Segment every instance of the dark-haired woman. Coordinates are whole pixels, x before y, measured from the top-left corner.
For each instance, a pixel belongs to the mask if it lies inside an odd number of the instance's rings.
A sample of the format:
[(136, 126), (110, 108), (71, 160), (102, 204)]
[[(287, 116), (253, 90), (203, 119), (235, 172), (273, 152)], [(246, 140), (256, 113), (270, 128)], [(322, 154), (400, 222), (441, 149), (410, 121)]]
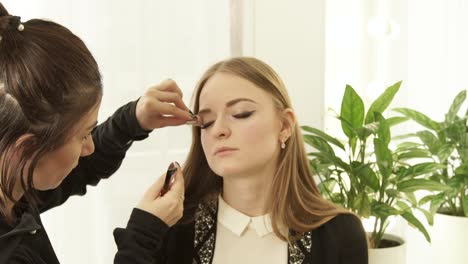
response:
[[(53, 22), (37, 19), (21, 22), (20, 18), (9, 14), (0, 2), (0, 263), (59, 263), (40, 218), (42, 212), (62, 204), (72, 195), (85, 195), (87, 185), (96, 185), (102, 179), (107, 178), (117, 170), (133, 141), (145, 139), (152, 129), (183, 124), (192, 118), (182, 100), (182, 94), (175, 81), (169, 80), (151, 88), (137, 101), (131, 102), (117, 110), (107, 121), (96, 127), (102, 95), (101, 78), (96, 61), (82, 41), (66, 28)], [(163, 198), (158, 195), (163, 184), (162, 178), (150, 187), (132, 213), (127, 228), (118, 231), (118, 252), (114, 263), (152, 263), (155, 249), (148, 241), (148, 236), (162, 220), (167, 225), (172, 225), (182, 216), (183, 190), (183, 177), (177, 173), (171, 189)]]

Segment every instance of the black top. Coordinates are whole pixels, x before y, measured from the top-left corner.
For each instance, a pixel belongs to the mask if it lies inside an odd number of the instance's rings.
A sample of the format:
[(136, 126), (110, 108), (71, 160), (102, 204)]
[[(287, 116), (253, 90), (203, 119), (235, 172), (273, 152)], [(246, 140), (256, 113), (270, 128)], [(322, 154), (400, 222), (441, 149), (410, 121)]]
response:
[[(48, 264), (59, 263), (40, 218), (40, 213), (62, 204), (72, 195), (84, 195), (87, 190), (87, 185), (97, 185), (100, 180), (107, 178), (119, 168), (126, 152), (134, 140), (142, 140), (148, 136), (148, 132), (141, 129), (135, 117), (136, 101), (119, 108), (114, 115), (93, 130), (92, 134), (95, 145), (95, 152), (90, 156), (81, 158), (78, 165), (64, 180), (58, 188), (46, 191), (36, 191), (42, 202), (35, 208), (28, 205), (26, 200), (20, 201), (21, 206), (20, 215), (14, 226), (7, 225), (4, 220), (0, 218), (0, 264), (9, 263), (27, 263)], [(133, 213), (130, 222), (135, 223), (142, 222), (141, 227), (157, 218), (141, 211), (142, 217), (138, 213)], [(138, 251), (129, 251), (124, 254), (139, 256)], [(115, 263), (134, 263), (121, 261)], [(140, 234), (137, 229), (135, 233)]]
[[(143, 221), (133, 223), (130, 221), (126, 229), (115, 229), (114, 234), (119, 250), (115, 259), (119, 261), (139, 264), (150, 263), (162, 263), (191, 264), (196, 263), (211, 264), (215, 250), (217, 219), (217, 200), (199, 206), (196, 213), (195, 220), (190, 224), (177, 224), (170, 228), (163, 222), (156, 218), (147, 218), (148, 222), (143, 225)], [(356, 216), (349, 214), (340, 214), (318, 228), (302, 234), (296, 242), (288, 246), (288, 264), (308, 263), (313, 264), (368, 264), (368, 251), (366, 235), (360, 220)], [(143, 216), (148, 213), (135, 209), (133, 213), (134, 218)], [(147, 235), (144, 237), (140, 235), (145, 231)], [(131, 254), (139, 251), (138, 255)]]

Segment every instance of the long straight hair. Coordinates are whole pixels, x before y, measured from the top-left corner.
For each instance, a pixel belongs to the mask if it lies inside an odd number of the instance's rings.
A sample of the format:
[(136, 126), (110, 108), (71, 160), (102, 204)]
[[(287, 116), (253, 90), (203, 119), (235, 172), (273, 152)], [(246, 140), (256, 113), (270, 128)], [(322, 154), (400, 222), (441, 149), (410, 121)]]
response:
[[(65, 27), (50, 21), (35, 19), (22, 23), (19, 17), (10, 15), (0, 2), (0, 159), (1, 163), (0, 180), (0, 216), (12, 223), (15, 218), (15, 214), (7, 209), (7, 204), (18, 204), (13, 193), (19, 182), (25, 191), (24, 196), (30, 205), (38, 202), (33, 190), (33, 172), (41, 157), (63, 145), (67, 140), (73, 127), (77, 124), (79, 120), (95, 106), (102, 95), (102, 85), (97, 63), (83, 42)], [(29, 135), (23, 140), (18, 140), (24, 135)]]
[[(346, 210), (336, 206), (322, 197), (313, 178), (307, 157), (301, 132), (297, 123), (292, 128), (293, 132), (286, 145), (285, 149), (281, 150), (279, 155), (276, 173), (273, 178), (272, 186), (267, 200), (268, 210), (271, 216), (273, 229), (276, 235), (283, 240), (290, 242), (300, 235), (290, 237), (280, 231), (284, 226), (298, 235), (316, 228), (322, 225), (340, 213), (351, 213)], [(196, 86), (193, 101), (195, 114), (199, 109), (199, 99), (201, 91), (208, 80), (217, 73), (225, 73), (237, 76), (249, 81), (257, 87), (266, 91), (272, 96), (279, 118), (282, 111), (286, 109), (292, 109), (292, 104), (284, 84), (276, 72), (265, 63), (257, 59), (248, 57), (237, 57), (216, 63), (205, 72)], [(193, 221), (194, 213), (199, 203), (213, 198), (221, 192), (223, 180), (212, 171), (208, 164), (201, 145), (201, 129), (195, 126), (192, 130), (192, 145), (184, 166), (184, 174), (186, 186), (186, 198), (183, 222)]]

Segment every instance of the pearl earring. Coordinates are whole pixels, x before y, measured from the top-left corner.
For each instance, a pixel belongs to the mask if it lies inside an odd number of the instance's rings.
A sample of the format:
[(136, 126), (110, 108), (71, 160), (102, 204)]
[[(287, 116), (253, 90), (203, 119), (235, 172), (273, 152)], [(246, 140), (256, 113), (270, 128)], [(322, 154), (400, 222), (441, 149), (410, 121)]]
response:
[(284, 141), (283, 141), (281, 145), (281, 148), (284, 149), (285, 149), (286, 145)]

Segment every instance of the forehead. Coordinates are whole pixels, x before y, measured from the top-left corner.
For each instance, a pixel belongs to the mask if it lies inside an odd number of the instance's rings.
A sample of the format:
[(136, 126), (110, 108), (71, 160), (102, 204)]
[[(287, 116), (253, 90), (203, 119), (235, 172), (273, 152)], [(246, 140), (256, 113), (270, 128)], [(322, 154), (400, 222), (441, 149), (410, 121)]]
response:
[(216, 73), (205, 84), (200, 94), (199, 103), (201, 109), (205, 105), (211, 105), (217, 103), (223, 104), (231, 100), (239, 98), (246, 98), (251, 99), (261, 104), (266, 103), (271, 103), (272, 101), (271, 95), (251, 82), (243, 78), (227, 73)]

